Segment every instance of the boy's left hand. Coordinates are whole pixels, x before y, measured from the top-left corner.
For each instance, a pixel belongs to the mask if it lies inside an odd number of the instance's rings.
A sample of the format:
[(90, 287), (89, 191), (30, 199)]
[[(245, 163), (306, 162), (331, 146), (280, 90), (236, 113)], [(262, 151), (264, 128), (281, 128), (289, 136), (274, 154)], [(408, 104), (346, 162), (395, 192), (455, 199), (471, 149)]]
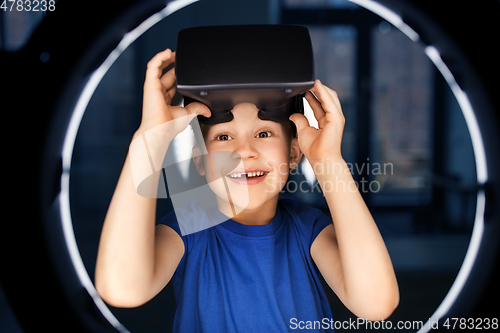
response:
[(297, 128), (299, 147), (309, 161), (313, 163), (322, 161), (331, 158), (342, 158), (341, 151), (341, 144), (345, 120), (338, 97), (336, 92), (324, 85), (317, 79), (312, 89), (306, 93), (305, 97), (311, 107), (318, 122), (319, 129), (310, 126), (306, 117), (302, 114), (296, 113), (290, 116), (290, 120), (294, 122)]

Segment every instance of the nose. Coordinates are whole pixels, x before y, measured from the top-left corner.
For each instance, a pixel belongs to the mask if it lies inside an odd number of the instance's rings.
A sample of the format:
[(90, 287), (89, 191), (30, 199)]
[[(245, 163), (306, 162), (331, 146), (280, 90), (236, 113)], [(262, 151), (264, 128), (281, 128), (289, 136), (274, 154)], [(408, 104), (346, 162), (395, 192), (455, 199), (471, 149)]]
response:
[(255, 144), (252, 139), (253, 138), (240, 138), (236, 144), (235, 149), (232, 151), (236, 154), (240, 156), (238, 157), (244, 160), (247, 159), (255, 159), (259, 157), (259, 152), (255, 145)]

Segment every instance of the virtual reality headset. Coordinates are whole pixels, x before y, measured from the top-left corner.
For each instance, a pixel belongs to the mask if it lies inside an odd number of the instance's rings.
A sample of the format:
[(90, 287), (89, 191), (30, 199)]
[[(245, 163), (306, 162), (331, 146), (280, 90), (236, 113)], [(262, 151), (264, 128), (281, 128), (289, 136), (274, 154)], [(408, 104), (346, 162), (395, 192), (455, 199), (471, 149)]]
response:
[(232, 121), (233, 117), (231, 111), (237, 104), (246, 102), (255, 104), (259, 110), (259, 119), (280, 122), (288, 121), (290, 115), (297, 112), (303, 113), (303, 96), (314, 84), (314, 68), (312, 47), (308, 29), (300, 26), (274, 25), (243, 25), (239, 26), (213, 26), (189, 28), (179, 32), (178, 36), (175, 67), (178, 92), (183, 95), (185, 106), (192, 102), (201, 102), (211, 109), (211, 117), (198, 116), (199, 122), (208, 125)]

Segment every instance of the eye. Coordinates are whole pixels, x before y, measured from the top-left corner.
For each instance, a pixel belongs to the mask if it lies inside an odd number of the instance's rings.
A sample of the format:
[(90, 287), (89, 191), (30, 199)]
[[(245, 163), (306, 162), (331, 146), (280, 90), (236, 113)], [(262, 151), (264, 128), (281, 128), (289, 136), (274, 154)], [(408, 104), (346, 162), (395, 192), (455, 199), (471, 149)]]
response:
[(266, 138), (272, 136), (272, 132), (270, 131), (261, 131), (263, 132), (258, 132), (260, 133), (256, 136), (259, 138)]
[(226, 141), (232, 139), (232, 138), (229, 134), (225, 133), (222, 133), (217, 135), (216, 134), (215, 139), (218, 141)]

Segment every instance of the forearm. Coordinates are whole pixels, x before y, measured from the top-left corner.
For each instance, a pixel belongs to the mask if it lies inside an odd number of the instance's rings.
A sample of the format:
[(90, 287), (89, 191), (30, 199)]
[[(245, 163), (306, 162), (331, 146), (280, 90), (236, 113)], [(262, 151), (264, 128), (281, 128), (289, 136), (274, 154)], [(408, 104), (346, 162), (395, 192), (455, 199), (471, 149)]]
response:
[[(132, 148), (135, 140), (142, 140), (142, 136), (136, 135), (133, 140), (106, 215), (101, 235), (96, 267), (96, 286), (100, 294), (105, 298), (112, 299), (116, 302), (122, 302), (116, 297), (131, 298), (138, 298), (148, 295), (148, 289), (154, 277), (155, 265), (155, 223), (156, 197), (144, 197), (138, 194), (137, 187), (134, 178), (132, 164), (137, 162), (132, 160), (138, 158), (143, 159), (148, 156), (137, 156)], [(158, 176), (154, 174), (149, 179), (148, 192), (156, 193), (158, 181)]]
[(389, 302), (397, 302), (399, 297), (396, 279), (390, 258), (383, 240), (377, 227), (364, 201), (359, 192), (348, 167), (341, 157), (324, 160), (313, 165), (319, 183), (322, 188), (332, 216), (338, 247), (342, 270), (344, 292), (351, 305), (359, 309), (360, 313), (364, 313), (364, 307), (372, 308), (375, 303), (379, 305)]

